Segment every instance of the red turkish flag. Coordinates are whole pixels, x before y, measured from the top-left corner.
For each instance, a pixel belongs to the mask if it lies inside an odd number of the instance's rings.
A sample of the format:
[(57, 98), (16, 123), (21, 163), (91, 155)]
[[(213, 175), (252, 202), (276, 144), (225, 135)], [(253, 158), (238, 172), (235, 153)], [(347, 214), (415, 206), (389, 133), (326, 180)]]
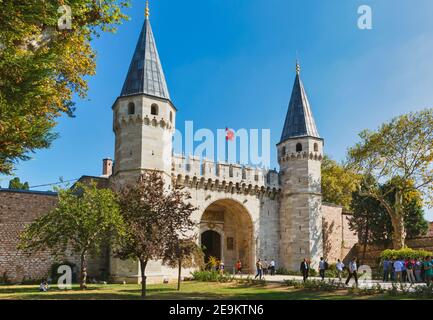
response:
[(233, 141), (234, 137), (234, 132), (226, 127), (226, 141)]

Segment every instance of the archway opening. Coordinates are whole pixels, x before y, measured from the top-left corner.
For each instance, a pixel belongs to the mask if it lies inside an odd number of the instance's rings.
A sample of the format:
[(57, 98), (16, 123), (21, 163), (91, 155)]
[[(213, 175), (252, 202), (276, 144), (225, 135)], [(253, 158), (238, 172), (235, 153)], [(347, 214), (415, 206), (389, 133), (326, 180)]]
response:
[(236, 265), (237, 261), (242, 262), (242, 272), (252, 272), (254, 264), (254, 238), (253, 223), (249, 213), (245, 206), (239, 202), (231, 199), (221, 199), (210, 204), (205, 210), (201, 218), (200, 225), (200, 241), (202, 246), (207, 248), (204, 250), (206, 263), (211, 255), (224, 263), (226, 271), (232, 272)]
[(210, 230), (203, 232), (201, 235), (201, 244), (202, 244), (205, 257), (205, 263), (208, 263), (210, 257), (214, 257), (218, 259), (219, 260), (221, 260), (221, 237), (219, 233), (215, 231), (211, 230)]

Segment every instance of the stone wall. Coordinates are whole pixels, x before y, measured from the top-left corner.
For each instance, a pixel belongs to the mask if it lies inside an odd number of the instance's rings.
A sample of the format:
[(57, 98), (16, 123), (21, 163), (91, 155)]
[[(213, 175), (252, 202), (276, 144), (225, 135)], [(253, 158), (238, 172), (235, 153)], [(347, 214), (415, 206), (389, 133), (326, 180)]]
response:
[(346, 262), (349, 260), (353, 253), (358, 240), (357, 234), (349, 229), (349, 222), (350, 214), (343, 212), (342, 207), (329, 204), (322, 204), (323, 222), (324, 246), (324, 255), (329, 263), (335, 263), (339, 259)]
[[(26, 226), (37, 218), (53, 209), (56, 205), (57, 201), (57, 194), (50, 192), (35, 192), (17, 191), (5, 189), (0, 189), (0, 277), (6, 276), (8, 280), (16, 283), (25, 280), (38, 280), (47, 277), (50, 269), (53, 263), (67, 261), (74, 263), (79, 267), (79, 260), (77, 256), (69, 253), (56, 261), (48, 251), (41, 251), (28, 256), (17, 250), (20, 235)], [(108, 257), (106, 251), (98, 257), (90, 260), (88, 266), (90, 276), (99, 277), (100, 273), (108, 271), (106, 266)]]

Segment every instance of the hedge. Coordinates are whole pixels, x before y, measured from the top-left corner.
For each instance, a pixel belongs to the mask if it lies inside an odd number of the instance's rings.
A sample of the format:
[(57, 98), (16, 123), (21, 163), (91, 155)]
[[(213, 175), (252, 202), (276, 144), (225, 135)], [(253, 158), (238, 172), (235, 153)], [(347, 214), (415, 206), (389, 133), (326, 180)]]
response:
[(384, 250), (381, 254), (381, 258), (382, 260), (389, 259), (411, 259), (420, 258), (424, 259), (428, 256), (432, 256), (433, 258), (433, 253), (429, 251), (423, 250), (417, 250), (409, 248), (401, 248), (403, 249), (396, 250), (390, 249)]

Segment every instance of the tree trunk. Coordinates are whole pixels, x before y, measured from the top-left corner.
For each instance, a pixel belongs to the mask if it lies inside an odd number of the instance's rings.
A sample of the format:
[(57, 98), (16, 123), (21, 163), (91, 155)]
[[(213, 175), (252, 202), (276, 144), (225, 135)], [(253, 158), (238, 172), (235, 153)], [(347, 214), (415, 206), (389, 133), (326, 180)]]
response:
[(179, 262), (178, 271), (178, 283), (177, 290), (180, 291), (181, 281), (181, 270), (182, 264), (182, 260), (180, 257), (178, 264)]
[(82, 252), (80, 259), (81, 266), (80, 279), (80, 289), (83, 290), (87, 288), (86, 282), (87, 278), (87, 268), (86, 253), (84, 252)]
[(405, 246), (406, 230), (405, 232), (404, 220), (403, 205), (402, 203), (403, 199), (401, 190), (396, 189), (395, 195), (394, 206), (392, 206), (382, 197), (376, 195), (370, 192), (369, 195), (375, 198), (384, 206), (390, 217), (393, 229), (392, 242), (393, 240), (393, 249), (399, 250)]
[(397, 190), (395, 194), (394, 212), (390, 213), (391, 220), (393, 228), (393, 249), (400, 249), (405, 246), (405, 242), (406, 232), (404, 224), (404, 215), (402, 201), (402, 194), (400, 190)]
[(368, 215), (367, 213), (366, 223), (366, 227), (364, 241), (364, 245), (362, 259), (360, 264), (363, 265), (364, 263), (366, 252), (368, 240), (369, 232), (369, 222)]
[(141, 297), (144, 298), (146, 297), (146, 280), (145, 271), (147, 264), (147, 258), (146, 260), (140, 259), (140, 263), (141, 279)]

